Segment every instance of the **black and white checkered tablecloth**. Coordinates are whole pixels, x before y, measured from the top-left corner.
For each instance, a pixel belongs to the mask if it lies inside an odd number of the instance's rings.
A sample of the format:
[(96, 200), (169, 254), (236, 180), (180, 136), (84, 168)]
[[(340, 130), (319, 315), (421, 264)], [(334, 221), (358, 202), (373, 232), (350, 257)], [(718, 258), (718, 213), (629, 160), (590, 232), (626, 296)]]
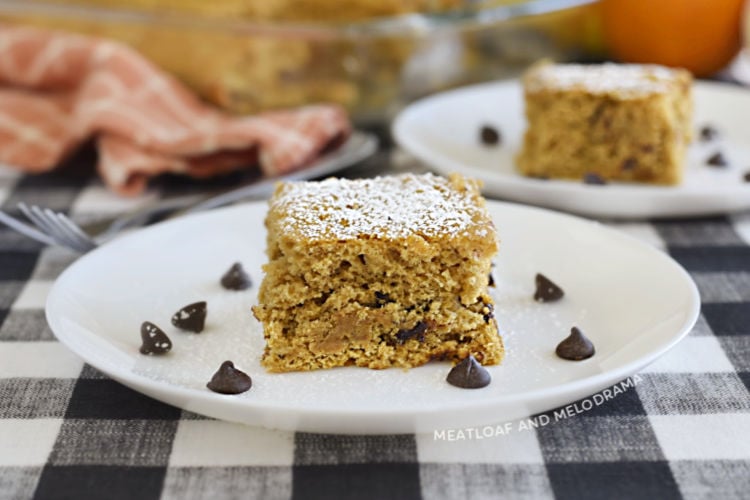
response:
[[(593, 410), (533, 430), (479, 439), (436, 440), (433, 435), (343, 436), (280, 432), (217, 421), (190, 414), (141, 395), (105, 377), (81, 361), (55, 340), (44, 319), (44, 300), (53, 280), (76, 257), (64, 250), (42, 247), (0, 226), (0, 498), (138, 499), (163, 498), (291, 498), (426, 499), (537, 498), (750, 498), (750, 213), (735, 216), (668, 222), (615, 224), (621, 229), (667, 251), (689, 271), (700, 288), (704, 304), (698, 324), (684, 342), (638, 375), (638, 384)], [(12, 211), (19, 200), (68, 211), (76, 218), (125, 210), (145, 200), (118, 200), (89, 178), (59, 176), (25, 177), (0, 168), (0, 207)]]

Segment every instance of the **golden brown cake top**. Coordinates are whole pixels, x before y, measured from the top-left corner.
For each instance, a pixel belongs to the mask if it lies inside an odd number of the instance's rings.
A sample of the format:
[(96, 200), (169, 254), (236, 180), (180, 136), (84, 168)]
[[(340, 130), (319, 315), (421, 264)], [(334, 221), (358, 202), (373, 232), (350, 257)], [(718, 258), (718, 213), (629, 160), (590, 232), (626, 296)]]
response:
[(622, 98), (635, 98), (670, 92), (680, 85), (689, 84), (692, 78), (687, 70), (673, 69), (656, 65), (619, 64), (609, 63), (592, 65), (570, 64), (555, 64), (543, 63), (533, 66), (524, 77), (524, 85), (527, 92), (535, 92), (547, 90), (558, 91), (580, 91), (596, 95), (606, 94), (615, 95)]
[(430, 174), (421, 175), (406, 174), (355, 180), (331, 178), (318, 182), (297, 182), (280, 184), (270, 202), (269, 217), (274, 219), (278, 229), (311, 240), (335, 239), (346, 240), (367, 238), (390, 240), (416, 235), (429, 238), (442, 238), (465, 234), (481, 237), (494, 237), (494, 229), (484, 207), (484, 201), (479, 192), (477, 183), (455, 174), (448, 179)]

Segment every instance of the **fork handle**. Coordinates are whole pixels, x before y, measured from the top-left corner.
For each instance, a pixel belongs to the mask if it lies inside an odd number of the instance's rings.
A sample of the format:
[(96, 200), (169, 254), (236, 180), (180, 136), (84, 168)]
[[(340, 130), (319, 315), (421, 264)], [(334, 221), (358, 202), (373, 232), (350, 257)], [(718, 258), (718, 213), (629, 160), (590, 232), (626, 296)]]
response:
[(251, 185), (236, 189), (217, 196), (203, 194), (182, 196), (161, 201), (155, 205), (143, 208), (114, 221), (101, 236), (106, 238), (130, 227), (142, 226), (149, 219), (157, 215), (166, 214), (173, 216), (183, 212), (192, 213), (219, 207), (244, 199), (258, 199), (268, 196), (273, 190), (277, 179), (259, 181)]
[(28, 237), (46, 245), (53, 246), (59, 246), (59, 244), (50, 237), (43, 233), (37, 230), (31, 226), (21, 222), (2, 211), (0, 211), (0, 221), (12, 229)]
[(119, 217), (112, 222), (107, 229), (97, 236), (97, 239), (107, 239), (111, 236), (127, 228), (144, 225), (147, 220), (159, 214), (174, 212), (199, 202), (205, 198), (205, 195), (187, 195), (160, 201), (154, 205), (147, 206), (137, 210), (127, 215)]

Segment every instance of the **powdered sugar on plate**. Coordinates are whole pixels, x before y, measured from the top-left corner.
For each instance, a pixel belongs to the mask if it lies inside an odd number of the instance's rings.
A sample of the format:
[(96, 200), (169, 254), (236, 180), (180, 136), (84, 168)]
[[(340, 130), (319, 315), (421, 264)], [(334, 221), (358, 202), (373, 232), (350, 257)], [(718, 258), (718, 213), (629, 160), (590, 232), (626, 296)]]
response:
[[(207, 303), (208, 313), (204, 330), (198, 334), (164, 326), (164, 330), (173, 342), (173, 349), (169, 354), (158, 357), (140, 358), (134, 367), (134, 371), (151, 379), (170, 383), (187, 388), (203, 389), (214, 373), (225, 360), (232, 360), (239, 369), (256, 372), (260, 366), (258, 362), (264, 346), (261, 325), (252, 317), (251, 306), (256, 300), (256, 294), (252, 291), (238, 293), (222, 289), (218, 284), (201, 287), (210, 293), (203, 292)], [(168, 302), (179, 303), (176, 290), (174, 299)], [(169, 310), (165, 310), (164, 316), (168, 316)]]

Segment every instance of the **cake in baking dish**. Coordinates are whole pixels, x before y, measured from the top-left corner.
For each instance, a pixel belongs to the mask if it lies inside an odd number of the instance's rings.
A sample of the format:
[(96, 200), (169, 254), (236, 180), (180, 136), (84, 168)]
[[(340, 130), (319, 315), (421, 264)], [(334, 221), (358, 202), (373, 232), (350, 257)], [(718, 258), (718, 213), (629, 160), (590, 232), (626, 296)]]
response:
[(691, 94), (692, 77), (688, 71), (652, 65), (624, 65), (616, 64), (586, 65), (541, 63), (531, 68), (523, 78), (526, 117), (528, 124), (522, 149), (516, 159), (520, 173), (536, 177), (582, 179), (588, 174), (594, 174), (604, 179), (670, 185), (681, 181), (686, 150), (691, 138), (692, 99)]
[[(355, 32), (361, 24), (382, 18), (446, 12), (464, 5), (460, 0), (111, 0), (38, 0), (33, 2), (20, 2), (24, 8), (0, 10), (0, 23), (33, 25), (114, 39), (126, 43), (189, 86), (204, 99), (234, 113), (242, 115), (320, 102), (337, 103), (355, 111), (377, 114), (390, 103), (403, 78), (402, 66), (421, 57), (421, 36), (413, 37), (408, 30), (372, 37), (366, 29), (359, 38)], [(45, 4), (63, 4), (61, 9)]]
[(501, 362), (504, 351), (493, 314), (493, 302), (488, 293), (488, 275), (498, 247), (496, 232), (476, 183), (455, 174), (447, 179), (436, 175), (406, 175), (359, 180), (329, 179), (319, 182), (280, 183), (271, 199), (266, 222), (268, 263), (264, 266), (265, 276), (259, 289), (259, 303), (252, 311), (263, 324), (266, 346), (261, 363), (271, 372), (322, 369), (353, 365), (378, 369), (393, 367), (414, 367), (435, 359), (456, 361), (472, 355), (485, 366)]

